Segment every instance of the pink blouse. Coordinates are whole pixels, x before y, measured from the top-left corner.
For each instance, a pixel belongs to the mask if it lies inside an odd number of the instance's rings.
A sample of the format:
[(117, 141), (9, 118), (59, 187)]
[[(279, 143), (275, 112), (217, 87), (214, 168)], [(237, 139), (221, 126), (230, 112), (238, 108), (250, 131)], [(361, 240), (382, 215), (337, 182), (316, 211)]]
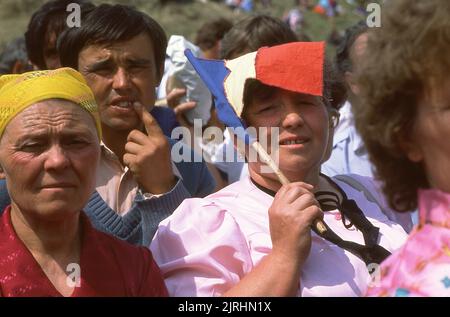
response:
[[(269, 229), (268, 209), (274, 198), (256, 187), (247, 177), (203, 199), (186, 199), (172, 215), (161, 223), (159, 229), (151, 245), (152, 252), (163, 273), (170, 296), (219, 296), (235, 285), (259, 263), (263, 257), (270, 253), (272, 245)], [(301, 281), (297, 296), (360, 296), (365, 293), (370, 277), (365, 263), (353, 254), (312, 233), (312, 245), (310, 254), (301, 272)], [(401, 226), (388, 220), (376, 204), (368, 201), (362, 193), (343, 183), (336, 181), (346, 193), (349, 199), (354, 199), (370, 221), (380, 229), (380, 244), (389, 251), (399, 248), (406, 239), (407, 235)], [(338, 210), (325, 213), (324, 221), (342, 238), (364, 244), (363, 235), (354, 228), (346, 229), (342, 223)]]
[(404, 246), (383, 262), (381, 266), (381, 278), (374, 280), (372, 287), (368, 291), (367, 296), (450, 296), (450, 194), (435, 190), (419, 190), (419, 224), (412, 232)]

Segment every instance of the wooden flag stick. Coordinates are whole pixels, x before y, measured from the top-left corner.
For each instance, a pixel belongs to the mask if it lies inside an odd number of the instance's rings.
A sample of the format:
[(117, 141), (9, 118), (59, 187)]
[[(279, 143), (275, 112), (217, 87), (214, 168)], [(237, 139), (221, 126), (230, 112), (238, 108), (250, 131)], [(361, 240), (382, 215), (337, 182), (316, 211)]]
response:
[[(257, 140), (251, 143), (252, 148), (257, 152), (261, 159), (263, 163), (270, 167), (277, 176), (281, 184), (284, 185), (289, 184), (290, 182), (280, 169), (273, 159), (261, 145)], [(324, 234), (327, 230), (325, 225), (321, 219), (315, 219), (313, 223), (314, 226), (320, 234)]]

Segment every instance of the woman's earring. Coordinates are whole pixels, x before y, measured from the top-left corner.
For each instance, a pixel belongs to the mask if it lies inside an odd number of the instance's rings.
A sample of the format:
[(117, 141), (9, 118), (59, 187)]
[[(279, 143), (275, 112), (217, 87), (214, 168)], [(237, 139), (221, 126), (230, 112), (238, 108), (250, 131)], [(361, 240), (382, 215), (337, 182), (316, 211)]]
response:
[(335, 109), (332, 109), (331, 113), (330, 111), (330, 127), (335, 128), (338, 126), (339, 122), (340, 113)]

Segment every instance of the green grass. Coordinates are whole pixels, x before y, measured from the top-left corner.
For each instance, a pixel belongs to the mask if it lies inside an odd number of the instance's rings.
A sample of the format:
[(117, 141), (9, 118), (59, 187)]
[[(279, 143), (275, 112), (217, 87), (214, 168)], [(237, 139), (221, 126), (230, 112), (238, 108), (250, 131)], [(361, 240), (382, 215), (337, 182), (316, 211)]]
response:
[[(162, 7), (157, 0), (118, 0), (100, 1), (94, 0), (93, 2), (97, 4), (106, 2), (109, 3), (115, 3), (130, 4), (147, 13), (157, 20), (164, 28), (168, 35), (174, 34), (183, 35), (192, 41), (196, 31), (204, 21), (221, 16), (236, 21), (245, 16), (243, 13), (237, 13), (231, 12), (226, 6), (219, 2), (210, 2), (205, 4), (198, 1), (185, 1), (180, 4), (169, 4)], [(21, 35), (25, 32), (31, 14), (41, 5), (46, 2), (44, 0), (0, 0), (0, 48), (12, 39)], [(324, 18), (312, 12), (307, 12), (305, 18), (307, 26), (305, 32), (314, 40), (322, 40), (326, 39), (331, 29), (330, 23)], [(338, 30), (342, 30), (357, 21), (361, 17), (355, 14), (345, 1), (341, 0), (342, 5), (345, 10), (344, 14), (336, 18), (335, 23)], [(292, 6), (293, 0), (273, 0), (273, 8), (269, 11), (263, 11), (262, 8), (256, 8), (257, 12), (263, 12), (275, 16), (280, 17)]]

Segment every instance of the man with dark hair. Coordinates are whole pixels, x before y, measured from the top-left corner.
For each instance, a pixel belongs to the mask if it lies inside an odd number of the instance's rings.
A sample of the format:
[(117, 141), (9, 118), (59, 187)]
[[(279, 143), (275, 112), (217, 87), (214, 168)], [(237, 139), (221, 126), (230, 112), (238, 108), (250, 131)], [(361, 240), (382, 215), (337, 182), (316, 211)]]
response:
[(231, 59), (256, 50), (263, 46), (272, 46), (280, 44), (298, 41), (297, 35), (281, 20), (267, 15), (255, 15), (257, 16), (248, 17), (234, 25), (232, 29), (224, 36), (221, 43), (220, 58), (225, 59)]
[(67, 10), (69, 4), (78, 4), (80, 7), (80, 14), (90, 10), (96, 7), (91, 3), (84, 0), (52, 0), (43, 5), (32, 15), (25, 36), (25, 40), (28, 57), (33, 64), (39, 69), (54, 69), (61, 66), (56, 47), (57, 39), (59, 34), (68, 28), (67, 23), (67, 18), (70, 13)]
[[(58, 38), (61, 33), (68, 28), (67, 20), (72, 13), (70, 5), (77, 4), (79, 8), (80, 17), (96, 8), (93, 4), (84, 0), (53, 0), (47, 2), (34, 13), (31, 20), (26, 34), (27, 38), (27, 49), (32, 61), (36, 68), (41, 69), (54, 69), (61, 66), (59, 55), (56, 47)], [(177, 103), (180, 94), (169, 96), (169, 101), (174, 109), (167, 107), (156, 107), (152, 110), (152, 114), (158, 122), (165, 135), (170, 136), (173, 129), (179, 125), (175, 112), (182, 113), (186, 110), (186, 105)]]
[(358, 66), (361, 62), (364, 54), (368, 38), (368, 27), (364, 20), (348, 28), (342, 41), (336, 51), (336, 67), (340, 75), (346, 84), (347, 92), (347, 100), (343, 106), (339, 109), (340, 115), (340, 121), (335, 130), (332, 153), (330, 157), (322, 166), (322, 172), (329, 176), (341, 174), (357, 174), (372, 177), (372, 166), (368, 158), (367, 151), (361, 139), (354, 126), (351, 104), (355, 102), (358, 94), (358, 89), (354, 79), (354, 73)]
[(198, 29), (195, 40), (195, 44), (200, 47), (204, 58), (211, 59), (219, 59), (220, 47), (220, 42), (224, 35), (232, 28), (232, 23), (228, 20), (224, 18), (217, 18), (219, 19), (212, 20), (205, 23)]
[[(89, 202), (98, 207), (90, 213), (95, 219), (94, 224), (101, 229), (133, 242), (148, 245), (160, 221), (172, 213), (175, 208), (187, 197), (202, 197), (212, 192), (215, 183), (203, 162), (195, 157), (191, 150), (178, 144), (171, 150), (175, 142), (165, 137), (157, 123), (149, 112), (155, 103), (155, 87), (159, 84), (163, 71), (167, 39), (162, 27), (149, 16), (129, 6), (103, 4), (82, 17), (81, 27), (66, 30), (58, 39), (58, 49), (62, 65), (77, 69), (82, 73), (93, 92), (98, 103), (102, 128), (102, 154), (99, 171), (97, 175), (96, 196)], [(185, 162), (171, 156), (171, 152), (186, 157), (180, 152), (189, 153), (190, 162)], [(136, 242), (136, 230), (139, 234)]]
[(336, 65), (339, 72), (343, 77), (348, 77), (353, 70), (353, 65), (355, 61), (352, 54), (357, 53), (355, 50), (355, 42), (360, 41), (366, 42), (367, 38), (367, 34), (368, 28), (366, 21), (361, 20), (357, 23), (353, 25), (346, 29), (344, 37), (341, 42), (337, 48), (336, 53)]

